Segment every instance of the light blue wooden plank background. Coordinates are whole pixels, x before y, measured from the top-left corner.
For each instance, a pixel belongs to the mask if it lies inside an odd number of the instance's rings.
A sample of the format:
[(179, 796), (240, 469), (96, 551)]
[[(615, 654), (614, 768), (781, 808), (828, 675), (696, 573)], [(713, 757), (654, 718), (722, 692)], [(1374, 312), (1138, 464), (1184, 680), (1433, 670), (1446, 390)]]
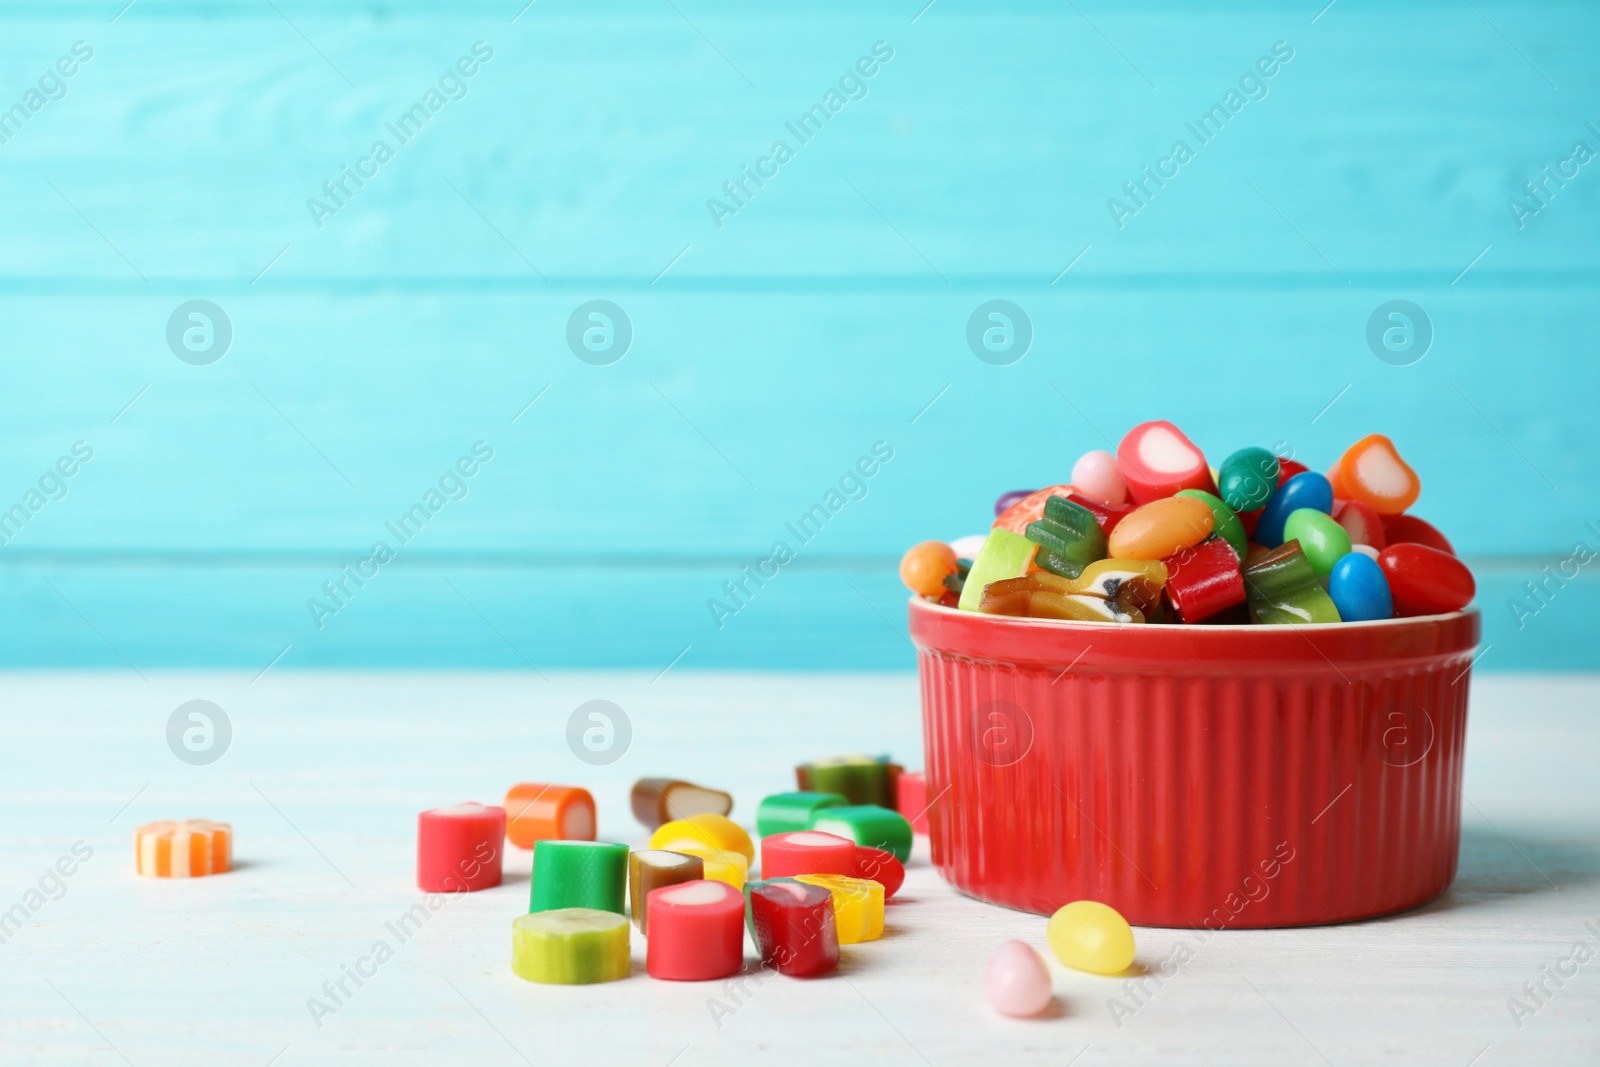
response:
[[(1536, 604), (1524, 589), (1584, 541), (1600, 550), (1600, 454), (1592, 435), (1600, 165), (1584, 165), (1519, 228), (1507, 202), (1582, 141), (1600, 150), (1600, 23), (1592, 5), (1433, 3), (1138, 5), (610, 3), (171, 3), (0, 3), (0, 110), (19, 100), (79, 40), (94, 55), (0, 145), (0, 302), (6, 386), (0, 392), (0, 508), (10, 507), (78, 440), (95, 456), (0, 549), (0, 664), (167, 665), (535, 665), (890, 667), (911, 664), (893, 562), (910, 541), (979, 531), (998, 491), (1064, 479), (1075, 456), (1145, 417), (1173, 418), (1217, 459), (1244, 443), (1283, 444), (1319, 469), (1367, 431), (1393, 435), (1427, 483), (1418, 511), (1447, 530), (1478, 571), (1490, 668), (1594, 668), (1600, 592), (1592, 566)], [(1022, 305), (1036, 333), (1026, 358), (1002, 368), (976, 360), (963, 335), (974, 307), (996, 297)], [(594, 297), (622, 305), (636, 333), (625, 359), (604, 368), (578, 361), (563, 339), (569, 314)], [(167, 317), (195, 297), (222, 305), (236, 334), (221, 362), (192, 367), (166, 348)], [(1392, 367), (1366, 347), (1367, 317), (1395, 297), (1423, 306), (1436, 335), (1420, 363)], [(479, 440), (495, 457), (403, 548), (384, 530)], [(895, 456), (809, 545), (784, 531), (878, 441)], [(480, 40), (494, 56), (403, 146), (384, 130)], [(705, 602), (782, 537), (798, 558), (719, 630)], [(808, 144), (785, 130), (879, 42), (894, 55)], [(1294, 54), (1207, 145), (1185, 130), (1279, 42)], [(398, 556), (319, 629), (305, 603), (383, 537)], [(382, 136), (396, 155), (319, 229), (305, 203)], [(1182, 137), (1196, 155), (1119, 230), (1106, 203)], [(782, 138), (795, 156), (719, 229), (705, 203)]]

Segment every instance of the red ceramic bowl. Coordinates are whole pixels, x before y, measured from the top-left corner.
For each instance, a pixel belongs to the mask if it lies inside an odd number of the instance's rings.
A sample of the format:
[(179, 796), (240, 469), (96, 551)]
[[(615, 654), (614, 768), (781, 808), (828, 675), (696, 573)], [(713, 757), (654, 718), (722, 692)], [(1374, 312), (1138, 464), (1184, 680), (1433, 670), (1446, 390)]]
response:
[(932, 856), (943, 876), (961, 891), (988, 902), (1044, 914), (1079, 898), (1103, 901), (1137, 925), (1222, 929), (1328, 923), (1387, 914), (1420, 905), (1444, 892), (1455, 874), (1459, 839), (1463, 748), (1470, 669), (1479, 634), (1478, 611), (1369, 623), (1301, 626), (1124, 626), (1012, 618), (957, 611), (912, 598), (909, 619), (920, 671)]

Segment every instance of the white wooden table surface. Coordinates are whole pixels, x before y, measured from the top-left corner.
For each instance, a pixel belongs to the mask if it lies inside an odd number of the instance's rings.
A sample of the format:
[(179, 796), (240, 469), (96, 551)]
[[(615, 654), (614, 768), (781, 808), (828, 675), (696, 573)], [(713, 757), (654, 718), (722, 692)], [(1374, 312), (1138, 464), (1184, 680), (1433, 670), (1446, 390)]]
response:
[[(994, 1063), (1354, 1063), (1467, 1064), (1600, 1062), (1600, 956), (1557, 985), (1544, 976), (1580, 943), (1600, 947), (1600, 678), (1482, 677), (1473, 686), (1461, 872), (1444, 898), (1406, 916), (1334, 927), (1218, 934), (1140, 1005), (1126, 997), (1124, 981), (1055, 969), (1056, 1006), (1046, 1019), (1013, 1022), (990, 1013), (981, 997), (983, 963), (998, 941), (1016, 936), (1043, 947), (1044, 920), (958, 897), (929, 867), (923, 838), (881, 942), (847, 948), (842, 971), (824, 981), (767, 980), (737, 997), (721, 984), (661, 983), (643, 975), (643, 939), (634, 937), (635, 976), (619, 983), (571, 988), (527, 984), (509, 972), (509, 921), (527, 907), (529, 853), (511, 850), (504, 887), (450, 900), (331, 1015), (315, 1023), (306, 1003), (381, 940), (399, 944), (386, 927), (420, 899), (413, 885), (415, 812), (467, 799), (496, 803), (515, 779), (586, 784), (599, 800), (601, 835), (639, 844), (625, 789), (640, 774), (670, 774), (731, 789), (745, 821), (762, 794), (790, 787), (794, 761), (850, 751), (889, 752), (920, 765), (915, 679), (909, 676), (705, 675), (673, 671), (653, 682), (650, 675), (318, 674), (16, 674), (0, 676), (7, 742), (0, 751), (0, 908), (32, 912), (0, 945), (0, 1063), (301, 1065), (316, 1063), (725, 1065), (749, 1056), (772, 1062)], [(131, 829), (140, 822), (188, 816), (228, 820), (236, 827), (236, 872), (186, 883), (137, 879), (131, 868)], [(215, 701), (232, 721), (231, 747), (217, 763), (191, 767), (169, 751), (164, 731), (174, 708), (192, 698)], [(631, 748), (610, 766), (582, 764), (564, 741), (568, 715), (589, 699), (614, 700), (631, 719)], [(1192, 932), (1136, 929), (1141, 963), (1167, 959)], [(1518, 1025), (1507, 1003), (1543, 977), (1552, 994)], [(46, 875), (79, 842), (93, 854), (58, 883)], [(1138, 1008), (1116, 1019), (1111, 997)]]

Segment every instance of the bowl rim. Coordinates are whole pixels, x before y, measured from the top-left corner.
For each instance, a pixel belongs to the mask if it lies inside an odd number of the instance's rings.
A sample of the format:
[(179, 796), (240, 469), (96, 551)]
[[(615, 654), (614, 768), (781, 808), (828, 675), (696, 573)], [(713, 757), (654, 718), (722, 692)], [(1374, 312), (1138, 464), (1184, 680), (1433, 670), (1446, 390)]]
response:
[(1455, 612), (1360, 622), (1313, 623), (1273, 625), (1255, 623), (1239, 624), (1143, 624), (1047, 619), (992, 614), (949, 607), (913, 594), (908, 599), (913, 610), (924, 610), (940, 615), (986, 621), (978, 624), (1017, 626), (1045, 631), (1111, 632), (1124, 633), (1148, 630), (1157, 633), (1179, 630), (1186, 633), (1259, 633), (1266, 631), (1356, 632), (1443, 624), (1482, 614), (1475, 601)]

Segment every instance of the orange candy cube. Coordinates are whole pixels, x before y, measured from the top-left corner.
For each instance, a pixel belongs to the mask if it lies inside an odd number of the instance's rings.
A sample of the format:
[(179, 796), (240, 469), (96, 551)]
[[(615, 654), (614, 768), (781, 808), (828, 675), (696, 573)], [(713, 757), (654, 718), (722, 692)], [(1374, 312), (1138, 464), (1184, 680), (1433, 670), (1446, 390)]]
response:
[(231, 869), (232, 833), (230, 824), (206, 820), (158, 821), (135, 829), (135, 861), (137, 874), (145, 877), (186, 878), (224, 873)]

